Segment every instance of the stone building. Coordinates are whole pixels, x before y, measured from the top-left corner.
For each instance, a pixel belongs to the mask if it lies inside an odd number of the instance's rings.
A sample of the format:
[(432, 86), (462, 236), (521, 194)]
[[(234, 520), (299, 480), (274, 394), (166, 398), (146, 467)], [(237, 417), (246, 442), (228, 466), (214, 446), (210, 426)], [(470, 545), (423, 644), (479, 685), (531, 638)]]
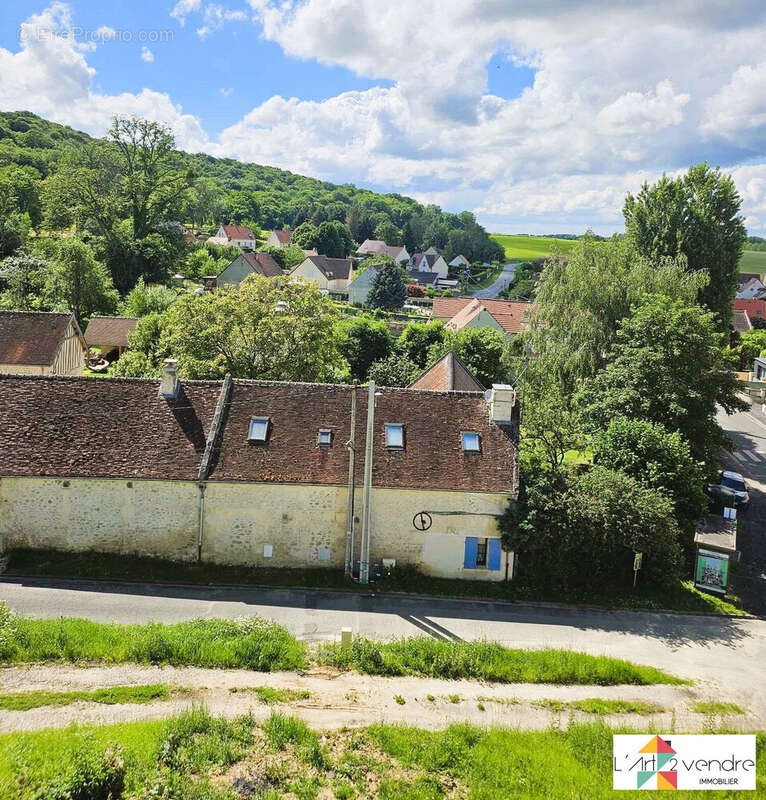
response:
[[(161, 380), (0, 376), (0, 546), (100, 551), (261, 567), (343, 567), (346, 559), (350, 499), (354, 498), (354, 562), (358, 562), (362, 519), (367, 389), (336, 385), (237, 380), (180, 382), (170, 361)], [(512, 575), (514, 557), (501, 549), (496, 519), (517, 492), (517, 410), (514, 390), (503, 386), (486, 392), (380, 388), (375, 407), (370, 516), (370, 563), (412, 564), (429, 575), (499, 581)], [(356, 393), (354, 492), (349, 488), (352, 395)]]

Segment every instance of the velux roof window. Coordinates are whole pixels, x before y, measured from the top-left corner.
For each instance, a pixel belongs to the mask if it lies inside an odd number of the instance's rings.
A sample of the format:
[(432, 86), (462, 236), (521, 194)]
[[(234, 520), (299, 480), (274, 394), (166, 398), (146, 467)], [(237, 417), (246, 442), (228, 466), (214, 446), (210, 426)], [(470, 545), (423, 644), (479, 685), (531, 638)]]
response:
[(404, 428), (402, 424), (386, 424), (385, 427), (386, 443), (386, 447), (390, 449), (404, 449)]
[(463, 452), (473, 452), (477, 453), (480, 452), (480, 440), (479, 433), (468, 431), (461, 432), (462, 446)]
[(332, 446), (332, 430), (328, 429), (320, 429), (318, 432), (317, 443), (319, 446), (328, 447)]
[(250, 423), (248, 435), (248, 441), (265, 442), (268, 440), (270, 424), (270, 417), (252, 417)]

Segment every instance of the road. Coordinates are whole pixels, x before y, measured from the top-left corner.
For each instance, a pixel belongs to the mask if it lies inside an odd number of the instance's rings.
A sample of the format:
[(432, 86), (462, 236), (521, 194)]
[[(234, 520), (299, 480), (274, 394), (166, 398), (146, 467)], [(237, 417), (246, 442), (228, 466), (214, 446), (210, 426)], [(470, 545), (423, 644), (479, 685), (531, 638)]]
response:
[(507, 262), (504, 266), (502, 270), (495, 281), (490, 285), (473, 293), (472, 296), (479, 298), (491, 299), (496, 297), (502, 289), (503, 289), (510, 283), (513, 278), (516, 267), (522, 262)]
[(734, 588), (741, 597), (746, 608), (753, 613), (766, 615), (766, 416), (762, 412), (759, 404), (755, 404), (750, 410), (729, 416), (722, 412), (718, 418), (719, 423), (728, 433), (734, 445), (733, 452), (726, 454), (725, 466), (742, 473), (747, 480), (751, 498), (750, 508), (740, 516), (737, 546), (741, 553), (741, 562), (733, 576)]
[(595, 610), (537, 605), (493, 603), (448, 599), (283, 589), (180, 587), (59, 580), (6, 578), (0, 581), (0, 598), (21, 614), (53, 618), (63, 615), (79, 616), (101, 621), (137, 622), (153, 620), (172, 622), (200, 616), (232, 618), (243, 615), (258, 615), (279, 622), (305, 641), (337, 640), (342, 627), (351, 627), (355, 634), (385, 639), (422, 633), (446, 640), (487, 639), (522, 648), (557, 647), (623, 658), (660, 667), (678, 675), (710, 682), (731, 700), (747, 706), (766, 725), (766, 685), (763, 680), (763, 665), (766, 661), (766, 621), (644, 612)]

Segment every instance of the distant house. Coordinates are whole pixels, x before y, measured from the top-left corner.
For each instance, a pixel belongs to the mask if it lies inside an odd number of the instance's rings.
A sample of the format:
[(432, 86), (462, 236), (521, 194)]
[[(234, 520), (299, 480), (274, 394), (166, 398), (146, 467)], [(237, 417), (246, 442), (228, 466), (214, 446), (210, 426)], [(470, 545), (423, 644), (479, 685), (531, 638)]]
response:
[(527, 325), (533, 304), (529, 302), (465, 297), (434, 298), (433, 307), (433, 317), (444, 321), (451, 330), (459, 330), (465, 327), (489, 327), (500, 329), (507, 335), (518, 333)]
[(758, 299), (735, 299), (733, 306), (735, 311), (743, 311), (747, 314), (751, 321), (756, 318), (766, 320), (766, 300)]
[(441, 255), (427, 252), (425, 253), (417, 253), (413, 255), (410, 261), (409, 269), (414, 272), (435, 272), (442, 278), (446, 279), (448, 276), (448, 267), (447, 263)]
[(221, 225), (215, 235), (207, 240), (209, 242), (226, 246), (236, 246), (242, 248), (255, 249), (256, 245), (256, 239), (251, 229), (245, 226), (227, 225)]
[(425, 255), (440, 255), (440, 251), (434, 246), (430, 246), (426, 251), (424, 251)]
[(348, 287), (348, 299), (350, 303), (357, 305), (366, 305), (373, 280), (382, 265), (375, 265), (369, 267), (357, 275), (351, 282)]
[(321, 255), (309, 256), (302, 262), (294, 267), (289, 274), (294, 278), (302, 278), (318, 285), (320, 289), (330, 293), (346, 294), (353, 276), (354, 261), (350, 258), (331, 258)]
[(283, 247), (290, 245), (292, 241), (292, 231), (288, 230), (273, 230), (266, 241), (266, 246)]
[(0, 373), (10, 373), (30, 375), (48, 375), (71, 376), (81, 375), (85, 364), (86, 342), (73, 314), (65, 313), (0, 311)]
[(449, 262), (449, 267), (470, 267), (470, 261), (461, 254), (459, 254)]
[(762, 381), (766, 380), (766, 357), (756, 357), (754, 361), (753, 374), (753, 380)]
[(751, 278), (741, 283), (737, 291), (736, 296), (737, 299), (754, 299), (766, 288), (759, 278)]
[(89, 349), (98, 349), (104, 358), (116, 351), (117, 358), (129, 347), (127, 335), (135, 331), (139, 318), (119, 316), (95, 316), (90, 319), (85, 332), (85, 340)]
[(752, 324), (747, 314), (744, 310), (734, 310), (732, 320), (732, 326), (735, 331), (740, 334), (745, 333), (753, 328)]
[(410, 261), (410, 256), (405, 246), (395, 245), (390, 246), (381, 240), (376, 240), (366, 239), (356, 251), (356, 255), (387, 255), (398, 264), (405, 264)]
[(407, 388), (438, 391), (484, 391), (484, 387), (478, 382), (465, 365), (453, 351), (449, 351), (448, 353), (426, 369), (423, 373), (410, 384)]
[(273, 277), (283, 275), (282, 270), (277, 262), (270, 254), (263, 252), (243, 252), (236, 257), (215, 279), (216, 286), (220, 288), (226, 285), (239, 285), (244, 278), (252, 274), (258, 274), (267, 277)]
[(406, 279), (409, 284), (415, 284), (426, 287), (436, 288), (439, 278), (439, 274), (435, 272), (427, 272), (409, 271), (406, 272)]

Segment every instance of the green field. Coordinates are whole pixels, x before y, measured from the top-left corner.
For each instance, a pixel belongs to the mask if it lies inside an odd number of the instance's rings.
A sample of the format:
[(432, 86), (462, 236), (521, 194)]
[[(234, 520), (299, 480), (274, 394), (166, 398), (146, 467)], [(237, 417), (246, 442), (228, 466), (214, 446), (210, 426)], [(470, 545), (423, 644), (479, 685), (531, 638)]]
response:
[(568, 252), (573, 248), (575, 240), (520, 235), (490, 234), (490, 237), (504, 248), (505, 257), (514, 260), (531, 260), (546, 257), (555, 249), (564, 253)]
[(739, 271), (746, 273), (758, 273), (763, 274), (766, 270), (766, 251), (745, 250), (739, 262)]

